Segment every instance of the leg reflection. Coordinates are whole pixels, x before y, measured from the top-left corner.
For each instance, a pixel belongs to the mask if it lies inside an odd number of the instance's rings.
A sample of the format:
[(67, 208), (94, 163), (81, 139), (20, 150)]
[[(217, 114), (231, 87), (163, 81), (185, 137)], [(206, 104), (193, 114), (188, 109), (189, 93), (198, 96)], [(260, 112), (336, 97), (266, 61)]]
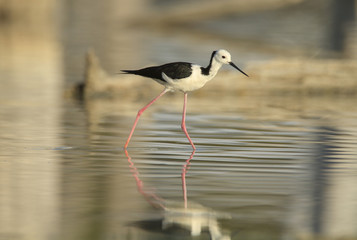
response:
[(184, 207), (182, 207), (182, 201), (165, 201), (165, 205), (163, 199), (159, 197), (152, 191), (145, 189), (142, 180), (140, 179), (138, 170), (135, 166), (127, 150), (124, 150), (132, 173), (135, 179), (138, 191), (145, 199), (149, 204), (156, 208), (161, 210), (163, 217), (160, 225), (161, 229), (153, 227), (150, 224), (157, 222), (156, 218), (151, 222), (150, 220), (146, 221), (138, 221), (134, 223), (137, 226), (142, 226), (143, 229), (150, 229), (151, 232), (154, 229), (168, 233), (173, 232), (178, 229), (180, 230), (185, 229), (189, 231), (192, 236), (200, 236), (203, 229), (207, 229), (212, 239), (230, 240), (231, 239), (229, 235), (222, 233), (221, 229), (218, 223), (217, 219), (229, 219), (231, 215), (217, 212), (212, 209), (207, 208), (197, 203), (191, 201), (188, 207), (187, 200), (186, 175), (190, 167), (190, 162), (193, 158), (195, 151), (194, 149), (182, 168), (182, 186), (184, 202)]
[(165, 207), (163, 203), (164, 200), (159, 197), (152, 191), (148, 191), (144, 189), (144, 185), (142, 181), (139, 177), (139, 173), (137, 169), (132, 161), (127, 149), (124, 149), (127, 160), (129, 162), (129, 166), (133, 175), (133, 176), (135, 179), (138, 191), (144, 197), (146, 201), (154, 207), (158, 208), (165, 209)]
[(186, 161), (182, 169), (181, 179), (182, 177), (182, 185), (183, 195), (184, 203), (184, 207), (187, 208), (187, 196), (186, 179), (186, 174), (190, 167), (190, 161), (192, 160), (196, 150), (194, 148), (190, 156)]

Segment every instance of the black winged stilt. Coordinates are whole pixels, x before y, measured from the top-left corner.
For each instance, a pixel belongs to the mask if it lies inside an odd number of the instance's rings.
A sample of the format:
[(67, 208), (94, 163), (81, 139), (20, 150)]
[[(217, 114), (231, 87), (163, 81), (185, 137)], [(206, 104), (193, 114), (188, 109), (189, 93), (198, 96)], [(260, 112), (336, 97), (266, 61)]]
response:
[(201, 88), (209, 81), (213, 79), (223, 64), (228, 64), (230, 65), (245, 75), (248, 76), (232, 62), (230, 53), (226, 50), (220, 49), (212, 53), (208, 67), (202, 67), (196, 64), (185, 62), (175, 62), (157, 66), (149, 67), (137, 70), (122, 70), (122, 72), (129, 74), (133, 74), (149, 78), (151, 78), (164, 86), (164, 90), (156, 97), (140, 110), (138, 112), (130, 133), (124, 147), (126, 149), (129, 143), (139, 119), (143, 112), (157, 100), (166, 93), (170, 91), (174, 91), (178, 90), (184, 93), (184, 98), (182, 120), (181, 127), (192, 147), (195, 151), (196, 148), (189, 135), (186, 129), (185, 119), (186, 117), (187, 97), (187, 93)]

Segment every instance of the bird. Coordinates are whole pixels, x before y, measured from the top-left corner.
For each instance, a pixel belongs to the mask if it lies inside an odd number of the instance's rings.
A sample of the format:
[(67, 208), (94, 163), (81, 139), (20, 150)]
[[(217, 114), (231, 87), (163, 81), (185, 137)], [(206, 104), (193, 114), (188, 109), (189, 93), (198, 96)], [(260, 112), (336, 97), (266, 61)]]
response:
[(231, 59), (231, 55), (227, 50), (219, 49), (220, 50), (213, 51), (211, 55), (209, 64), (206, 68), (199, 65), (187, 62), (174, 62), (161, 65), (148, 67), (136, 70), (121, 70), (122, 73), (127, 74), (131, 74), (153, 79), (164, 87), (163, 91), (142, 108), (138, 112), (135, 120), (127, 140), (123, 149), (127, 149), (129, 143), (133, 134), (140, 117), (144, 111), (167, 92), (180, 91), (184, 93), (184, 97), (182, 117), (181, 128), (193, 149), (196, 150), (196, 148), (186, 129), (186, 122), (187, 96), (189, 92), (202, 88), (205, 84), (214, 78), (219, 70), (224, 64), (228, 64), (236, 69), (249, 78), (249, 76), (234, 64)]

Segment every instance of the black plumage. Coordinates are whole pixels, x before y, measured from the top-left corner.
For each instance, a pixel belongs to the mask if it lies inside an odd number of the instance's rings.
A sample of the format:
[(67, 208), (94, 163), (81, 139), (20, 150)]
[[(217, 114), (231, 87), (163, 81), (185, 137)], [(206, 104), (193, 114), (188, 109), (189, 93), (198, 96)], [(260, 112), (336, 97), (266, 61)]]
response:
[(125, 73), (138, 75), (166, 82), (162, 77), (162, 73), (164, 73), (169, 77), (174, 80), (176, 79), (180, 79), (189, 77), (192, 73), (191, 63), (183, 62), (173, 62), (175, 63), (170, 63), (158, 66), (149, 67), (137, 70), (120, 70)]
[(204, 68), (205, 67), (201, 67), (201, 72), (202, 74), (207, 76), (207, 74), (208, 76), (212, 65), (212, 62), (213, 58), (217, 51), (213, 51), (211, 55), (210, 61), (208, 66)]

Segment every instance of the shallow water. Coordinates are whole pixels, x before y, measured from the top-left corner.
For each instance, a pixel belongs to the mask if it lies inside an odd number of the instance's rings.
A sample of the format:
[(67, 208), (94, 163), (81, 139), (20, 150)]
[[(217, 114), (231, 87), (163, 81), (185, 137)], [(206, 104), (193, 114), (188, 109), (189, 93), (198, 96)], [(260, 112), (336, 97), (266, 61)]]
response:
[[(14, 110), (8, 102), (1, 107), (2, 145), (1, 158), (1, 237), (7, 239), (190, 239), (194, 236), (198, 239), (266, 239), (298, 238), (309, 236), (323, 236), (333, 239), (344, 236), (356, 238), (356, 208), (357, 152), (356, 109), (343, 110), (338, 103), (354, 100), (347, 98), (335, 102), (337, 107), (296, 113), (290, 109), (279, 108), (279, 113), (262, 116), (259, 112), (274, 112), (275, 107), (265, 107), (228, 111), (223, 106), (221, 111), (209, 111), (212, 101), (193, 97), (190, 102), (187, 120), (188, 130), (198, 150), (191, 156), (192, 150), (180, 127), (181, 114), (179, 109), (172, 108), (162, 101), (142, 116), (126, 154), (123, 147), (136, 113), (124, 112), (117, 110), (104, 110), (100, 107), (94, 108), (79, 102), (67, 101), (57, 108), (60, 118), (55, 120), (35, 110), (41, 105), (41, 112), (54, 111), (51, 104), (28, 103), (23, 109)], [(187, 209), (184, 205), (181, 174), (186, 160), (192, 156), (186, 172)], [(25, 108), (34, 110), (25, 117), (16, 117), (16, 111), (22, 112)], [(195, 102), (201, 103), (200, 108), (196, 107)]]

